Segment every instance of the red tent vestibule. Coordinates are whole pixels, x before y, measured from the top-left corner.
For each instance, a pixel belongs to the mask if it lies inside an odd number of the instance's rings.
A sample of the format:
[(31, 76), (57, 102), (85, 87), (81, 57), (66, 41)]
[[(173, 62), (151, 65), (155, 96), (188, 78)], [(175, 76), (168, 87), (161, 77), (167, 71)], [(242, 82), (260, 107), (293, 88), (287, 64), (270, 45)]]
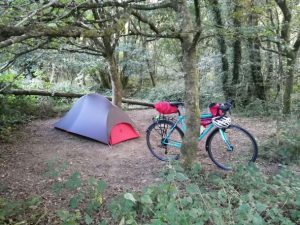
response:
[(130, 124), (125, 123), (121, 123), (116, 125), (111, 129), (110, 138), (110, 144), (113, 145), (124, 141), (130, 139), (140, 137)]

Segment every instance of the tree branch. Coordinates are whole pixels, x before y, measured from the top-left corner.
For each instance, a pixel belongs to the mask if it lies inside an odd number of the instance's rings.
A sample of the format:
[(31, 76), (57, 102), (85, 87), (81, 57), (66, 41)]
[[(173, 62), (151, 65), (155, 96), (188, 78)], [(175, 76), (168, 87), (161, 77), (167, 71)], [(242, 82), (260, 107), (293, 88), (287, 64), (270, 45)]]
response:
[(57, 2), (57, 0), (53, 0), (51, 1), (47, 4), (43, 5), (40, 9), (37, 9), (31, 13), (22, 20), (15, 25), (18, 26), (19, 26), (31, 18), (38, 13), (44, 10), (45, 9), (49, 8), (52, 5)]
[(28, 53), (32, 52), (40, 48), (49, 42), (49, 40), (48, 40), (44, 42), (43, 42), (32, 48), (18, 53), (14, 55), (13, 59), (12, 59), (8, 62), (7, 62), (5, 66), (4, 66), (0, 69), (0, 73), (2, 73), (15, 63), (16, 60), (20, 57), (27, 54)]
[[(7, 95), (27, 95), (46, 96), (59, 97), (74, 98), (78, 98), (83, 96), (84, 94), (75, 93), (71, 93), (53, 92), (41, 90), (24, 90), (16, 89), (14, 90), (9, 90), (3, 91), (5, 90), (0, 90), (0, 94)], [(122, 101), (123, 103), (127, 103), (129, 104), (145, 106), (149, 107), (153, 107), (155, 106), (151, 103), (146, 102), (139, 100), (127, 99), (123, 98)], [(111, 101), (112, 99), (112, 97), (108, 96), (103, 96), (105, 97), (109, 100)]]
[(149, 4), (139, 4), (137, 3), (145, 2), (145, 0), (129, 0), (124, 2), (112, 1), (102, 2), (96, 3), (86, 2), (79, 5), (74, 4), (70, 4), (58, 3), (52, 5), (53, 7), (58, 8), (69, 8), (86, 9), (84, 10), (110, 7), (118, 7), (129, 8), (139, 10), (143, 10), (148, 11), (157, 9), (172, 8), (173, 8), (173, 4), (169, 1), (165, 1), (157, 3)]
[(271, 49), (266, 48), (262, 45), (260, 45), (261, 49), (263, 49), (263, 50), (271, 52), (276, 54), (281, 55), (286, 57), (287, 55), (281, 52)]
[(138, 20), (149, 25), (150, 29), (154, 31), (157, 34), (161, 33), (160, 32), (156, 26), (150, 21), (146, 18), (144, 17), (139, 13), (135, 11), (132, 11), (131, 14), (135, 16)]
[(294, 47), (294, 52), (296, 52), (297, 53), (300, 47), (300, 32), (298, 32), (297, 38), (295, 43), (294, 44), (293, 49)]
[[(72, 37), (76, 38), (78, 37), (95, 38), (100, 37), (107, 31), (105, 30), (100, 31), (96, 30), (89, 30), (81, 28), (76, 26), (68, 25), (60, 27), (51, 27), (44, 25), (39, 25), (28, 27), (5, 26), (0, 23), (0, 30), (2, 31), (0, 37), (0, 49), (11, 45), (31, 38), (44, 37), (50, 37), (54, 38), (63, 37), (67, 37), (65, 38)], [(110, 31), (115, 28), (113, 26)]]

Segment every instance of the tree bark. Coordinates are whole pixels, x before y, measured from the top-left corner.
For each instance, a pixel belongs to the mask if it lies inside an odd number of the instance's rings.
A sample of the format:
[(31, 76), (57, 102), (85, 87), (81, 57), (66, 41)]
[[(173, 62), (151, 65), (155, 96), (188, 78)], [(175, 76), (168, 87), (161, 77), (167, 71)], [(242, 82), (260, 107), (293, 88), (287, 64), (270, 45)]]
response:
[(233, 48), (233, 59), (232, 78), (232, 82), (231, 93), (232, 97), (236, 97), (236, 87), (239, 81), (240, 75), (240, 70), (242, 54), (241, 41), (240, 35), (241, 21), (240, 15), (241, 7), (240, 3), (238, 1), (234, 1), (234, 8), (233, 23), (235, 30)]
[(285, 87), (283, 97), (283, 114), (285, 114), (286, 115), (291, 113), (291, 95), (293, 91), (294, 72), (294, 70), (296, 63), (297, 57), (297, 52), (291, 51), (288, 56), (287, 67), (287, 75)]
[[(254, 37), (250, 37), (248, 40), (248, 45), (250, 53), (249, 56), (251, 74), (251, 78), (252, 78), (255, 91), (255, 94), (258, 99), (265, 101), (266, 99), (265, 89), (263, 75), (262, 76), (261, 66), (262, 62), (260, 48), (260, 41), (256, 34), (256, 36)], [(249, 25), (252, 26), (258, 26), (258, 17), (255, 13), (251, 13), (249, 17)], [(254, 3), (252, 0), (252, 5), (254, 5)]]
[[(270, 94), (269, 93), (272, 86), (272, 81), (274, 69), (273, 62), (273, 56), (272, 52), (268, 51), (266, 57), (266, 62), (267, 72), (265, 80), (265, 83), (266, 93)], [(272, 49), (272, 46), (270, 41), (267, 41), (267, 47), (268, 49)]]
[(252, 78), (255, 91), (255, 94), (258, 99), (265, 101), (266, 99), (265, 89), (263, 77), (261, 69), (261, 62), (260, 43), (258, 38), (257, 38), (252, 39), (251, 37), (249, 41), (248, 39), (249, 44), (250, 56), (250, 60), (251, 66), (250, 64), (251, 74), (251, 78)]
[(195, 154), (197, 149), (197, 145), (200, 127), (199, 120), (200, 109), (199, 108), (199, 77), (197, 65), (196, 50), (196, 46), (194, 43), (194, 35), (190, 31), (193, 27), (191, 16), (189, 9), (187, 5), (187, 0), (178, 3), (178, 10), (181, 17), (181, 25), (182, 29), (181, 38), (181, 44), (183, 60), (183, 65), (185, 85), (185, 96), (186, 122), (187, 128), (181, 149), (183, 157), (183, 166), (187, 169), (191, 168), (192, 163), (195, 158)]
[(115, 55), (113, 54), (106, 57), (108, 61), (109, 65), (110, 75), (112, 90), (112, 103), (115, 105), (119, 107), (121, 107), (122, 99), (122, 85), (119, 70), (118, 66), (116, 62)]
[(101, 83), (103, 88), (107, 89), (111, 89), (111, 84), (110, 77), (109, 73), (105, 70), (104, 69), (100, 69), (94, 73), (96, 73), (96, 75), (97, 77), (99, 73), (99, 78), (97, 78), (100, 82)]
[(226, 42), (224, 36), (221, 31), (218, 30), (221, 29), (225, 26), (222, 19), (220, 6), (218, 0), (209, 0), (212, 7), (212, 11), (216, 26), (217, 26), (218, 32), (217, 41), (219, 46), (219, 50), (221, 54), (222, 70), (223, 73), (222, 78), (222, 86), (224, 95), (226, 99), (232, 97), (230, 91), (229, 87), (231, 86), (228, 83), (229, 69), (229, 65), (227, 57), (227, 49)]
[(282, 48), (283, 53), (286, 55), (287, 59), (287, 64), (286, 77), (283, 98), (283, 108), (282, 113), (286, 115), (291, 113), (291, 95), (293, 91), (294, 70), (299, 49), (300, 45), (300, 32), (298, 32), (296, 41), (295, 41), (294, 45), (292, 45), (291, 40), (291, 27), (292, 15), (287, 2), (288, 1), (276, 0), (275, 1), (281, 10), (283, 15), (283, 19), (281, 27), (281, 38), (284, 42), (284, 45), (278, 47)]

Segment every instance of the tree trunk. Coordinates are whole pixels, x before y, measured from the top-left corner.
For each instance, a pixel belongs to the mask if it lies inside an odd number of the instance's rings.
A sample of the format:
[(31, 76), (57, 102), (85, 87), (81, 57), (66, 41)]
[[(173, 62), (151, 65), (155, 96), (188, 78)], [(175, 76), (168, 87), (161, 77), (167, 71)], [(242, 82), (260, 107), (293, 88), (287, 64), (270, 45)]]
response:
[[(222, 56), (221, 58), (222, 64), (222, 73), (223, 71), (222, 80), (222, 86), (224, 95), (227, 100), (229, 98), (233, 96), (231, 96), (229, 86), (230, 88), (230, 84), (228, 84), (229, 69), (229, 65), (227, 57), (227, 49), (226, 42), (224, 36), (221, 31), (218, 31), (217, 41), (218, 43), (220, 52)], [(210, 0), (210, 3), (212, 7), (212, 11), (217, 29), (222, 29), (224, 26), (222, 19), (220, 7), (218, 0)]]
[(293, 51), (288, 54), (287, 69), (287, 75), (284, 92), (283, 97), (283, 114), (285, 114), (286, 115), (291, 113), (291, 95), (293, 91), (293, 90), (294, 70), (297, 58), (297, 54)]
[[(274, 69), (273, 62), (273, 56), (272, 52), (268, 51), (266, 53), (266, 61), (267, 73), (265, 79), (265, 83), (266, 93), (270, 94), (269, 93), (272, 86), (272, 82)], [(272, 46), (270, 41), (267, 41), (267, 47), (268, 49), (272, 49)]]
[(156, 85), (155, 80), (155, 68), (151, 63), (151, 61), (147, 58), (146, 60), (148, 68), (149, 74), (151, 81), (153, 87), (157, 86)]
[(111, 89), (111, 84), (109, 72), (108, 74), (107, 71), (103, 69), (98, 69), (100, 70), (96, 71), (96, 77), (99, 73), (99, 78), (96, 79), (99, 79), (101, 84), (103, 88), (107, 89)]
[(181, 25), (182, 29), (181, 38), (181, 43), (183, 58), (183, 65), (185, 85), (185, 97), (186, 119), (187, 131), (186, 131), (181, 150), (183, 155), (183, 166), (187, 169), (191, 168), (192, 163), (195, 158), (195, 154), (197, 149), (197, 145), (200, 127), (199, 120), (199, 116), (200, 112), (199, 107), (199, 76), (197, 66), (196, 49), (196, 45), (192, 44), (194, 39), (193, 34), (189, 31), (193, 29), (192, 21), (190, 13), (187, 5), (187, 1), (181, 1), (178, 5), (179, 14), (182, 19)]
[(298, 30), (297, 38), (293, 46), (292, 47), (291, 32), (291, 28), (292, 14), (289, 8), (288, 2), (287, 1), (275, 0), (283, 15), (283, 18), (281, 26), (281, 39), (284, 41), (283, 46), (278, 46), (281, 47), (287, 58), (287, 65), (286, 76), (287, 76), (284, 89), (283, 100), (283, 114), (290, 114), (291, 110), (291, 95), (293, 91), (294, 70), (296, 62), (297, 56), (298, 51), (300, 47), (300, 33)]
[(257, 38), (252, 39), (252, 37), (249, 41), (250, 59), (250, 63), (251, 63), (250, 67), (251, 71), (251, 79), (252, 77), (256, 97), (261, 100), (266, 100), (265, 89), (263, 77), (261, 69), (261, 59), (260, 46), (259, 39)]
[[(265, 101), (266, 99), (265, 89), (263, 75), (262, 76), (261, 66), (262, 62), (260, 48), (260, 41), (256, 34), (255, 36), (249, 38), (248, 41), (248, 45), (250, 53), (249, 56), (251, 75), (251, 79), (252, 77), (256, 97), (261, 100)], [(255, 13), (251, 13), (249, 17), (249, 25), (252, 26), (258, 26), (258, 17)], [(252, 4), (254, 5), (253, 1)]]
[(241, 41), (240, 36), (241, 20), (240, 16), (241, 6), (239, 2), (238, 1), (234, 1), (234, 6), (233, 23), (235, 30), (233, 48), (233, 59), (232, 78), (232, 82), (231, 93), (232, 97), (235, 97), (237, 93), (236, 92), (236, 87), (239, 81), (240, 75), (240, 70), (242, 54)]
[(112, 103), (117, 106), (120, 107), (121, 107), (122, 99), (122, 85), (119, 71), (114, 54), (110, 55), (109, 55), (105, 58), (108, 60), (109, 66), (109, 71), (112, 89)]

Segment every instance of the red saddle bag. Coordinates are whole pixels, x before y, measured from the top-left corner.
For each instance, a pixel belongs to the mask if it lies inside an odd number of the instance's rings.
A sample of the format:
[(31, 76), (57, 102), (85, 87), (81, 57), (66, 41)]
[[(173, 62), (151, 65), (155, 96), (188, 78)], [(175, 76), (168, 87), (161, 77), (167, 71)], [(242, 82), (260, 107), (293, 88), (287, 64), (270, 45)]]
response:
[(178, 108), (176, 106), (172, 106), (169, 102), (167, 102), (161, 101), (163, 102), (158, 102), (154, 104), (154, 107), (159, 113), (164, 114), (171, 114), (176, 113), (178, 112)]

